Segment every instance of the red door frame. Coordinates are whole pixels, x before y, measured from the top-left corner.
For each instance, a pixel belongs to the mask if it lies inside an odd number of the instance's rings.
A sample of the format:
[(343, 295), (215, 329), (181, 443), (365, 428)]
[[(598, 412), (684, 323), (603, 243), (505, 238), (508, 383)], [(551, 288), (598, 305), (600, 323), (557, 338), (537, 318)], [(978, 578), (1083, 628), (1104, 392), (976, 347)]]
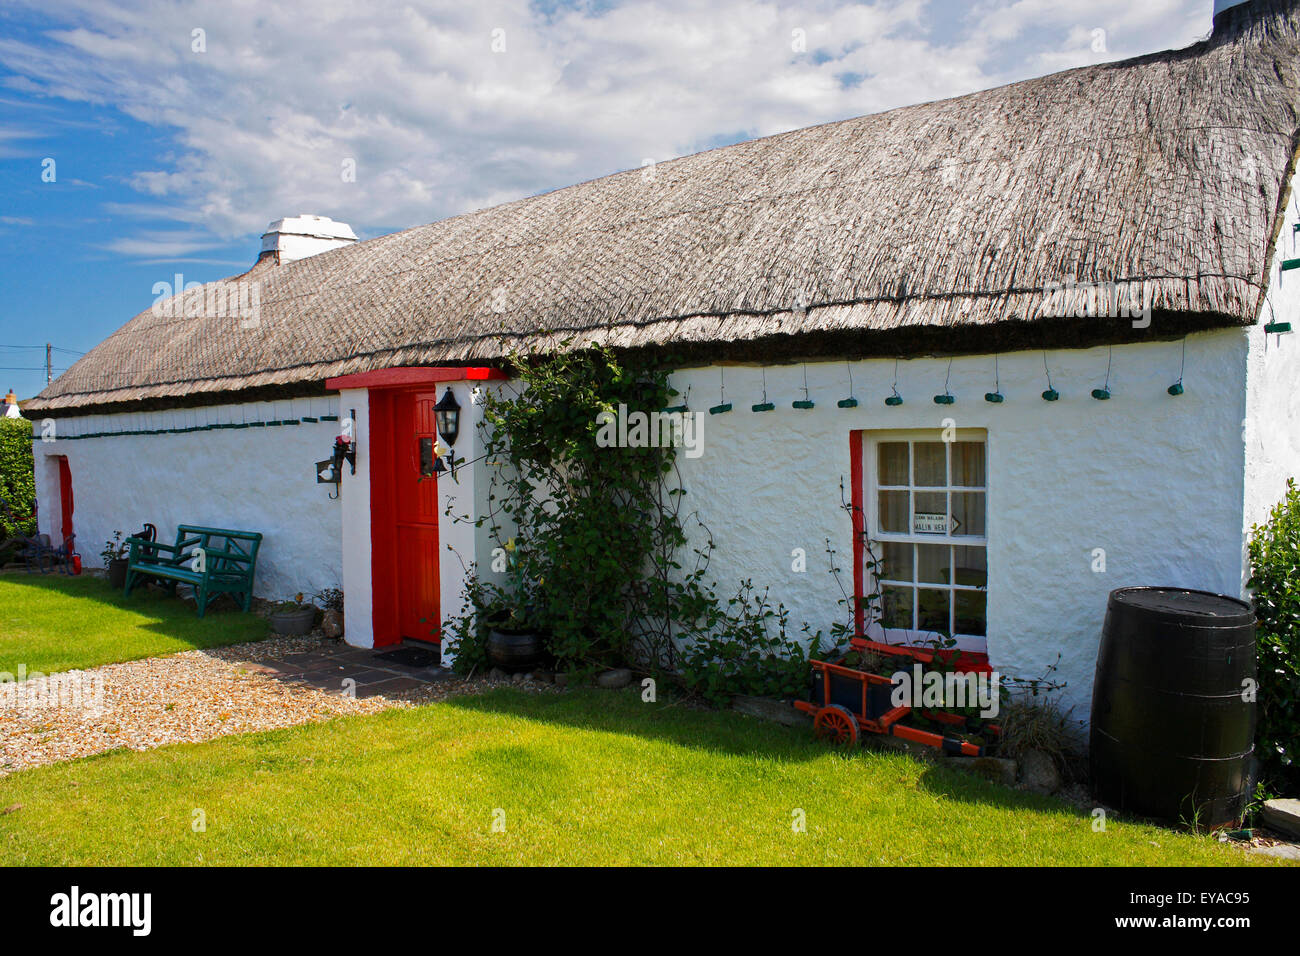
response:
[(394, 412), (397, 396), (393, 389), (372, 389), (369, 395), (369, 425), (368, 429), (371, 496), (372, 598), (374, 647), (401, 643), (398, 613), (399, 603), (398, 550), (392, 468), (396, 453)]
[(75, 505), (71, 472), (67, 456), (57, 456), (59, 472), (61, 515), (61, 531), (57, 541), (53, 542), (57, 545), (62, 545), (74, 532), (73, 518)]
[[(397, 440), (395, 411), (399, 397), (454, 382), (504, 380), (510, 377), (500, 370), (483, 367), (400, 367), (326, 379), (326, 388), (333, 390), (366, 388), (369, 408), (366, 439), (369, 443), (371, 510), (371, 548), (372, 632), (375, 647), (397, 644), (402, 640), (399, 617), (399, 549), (397, 531), (397, 505), (394, 494), (394, 467), (399, 449)], [(430, 630), (441, 630), (441, 620), (431, 623)]]

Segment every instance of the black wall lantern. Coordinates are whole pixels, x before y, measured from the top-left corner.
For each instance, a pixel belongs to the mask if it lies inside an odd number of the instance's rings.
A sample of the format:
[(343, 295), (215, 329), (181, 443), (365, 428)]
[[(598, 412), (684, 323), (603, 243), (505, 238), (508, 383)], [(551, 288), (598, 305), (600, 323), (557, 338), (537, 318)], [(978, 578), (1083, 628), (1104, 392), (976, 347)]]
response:
[(459, 428), (460, 407), (451, 388), (447, 387), (443, 396), (434, 406), (437, 428), (440, 435), (446, 442), (449, 447), (453, 447), (458, 436)]
[(356, 467), (355, 412), (353, 408), (348, 419), (349, 425), (342, 434), (336, 437), (330, 458), (315, 463), (316, 477), (317, 483), (333, 483), (336, 487), (336, 493), (329, 495), (331, 499), (338, 497), (337, 491), (342, 479), (342, 468), (344, 460), (349, 463), (351, 472), (354, 476)]
[(453, 447), (459, 432), (460, 407), (451, 388), (447, 386), (442, 397), (434, 406), (436, 424), (439, 435), (447, 444), (447, 466), (443, 464), (442, 459), (438, 458), (434, 468), (435, 474), (441, 474), (449, 468), (451, 477), (455, 478), (457, 461)]

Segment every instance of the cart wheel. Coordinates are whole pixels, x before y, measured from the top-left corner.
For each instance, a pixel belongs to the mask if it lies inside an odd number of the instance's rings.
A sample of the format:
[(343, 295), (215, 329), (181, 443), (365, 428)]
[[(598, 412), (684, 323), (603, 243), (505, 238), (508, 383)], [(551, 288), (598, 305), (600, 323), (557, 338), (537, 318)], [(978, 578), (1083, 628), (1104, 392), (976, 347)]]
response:
[(857, 720), (848, 709), (840, 705), (831, 705), (821, 709), (816, 715), (814, 723), (814, 732), (818, 737), (838, 746), (854, 746), (858, 743), (859, 729)]

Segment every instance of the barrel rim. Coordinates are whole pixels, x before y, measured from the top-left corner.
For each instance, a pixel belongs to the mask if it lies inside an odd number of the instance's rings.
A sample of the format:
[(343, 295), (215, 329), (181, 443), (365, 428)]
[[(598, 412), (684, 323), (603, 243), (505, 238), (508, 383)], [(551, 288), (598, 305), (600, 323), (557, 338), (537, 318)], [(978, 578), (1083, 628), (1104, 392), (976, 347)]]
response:
[[(1255, 610), (1251, 603), (1241, 599), (1210, 591), (1176, 586), (1135, 586), (1115, 589), (1110, 592), (1108, 604), (1120, 606), (1167, 619), (1189, 623), (1195, 622), (1196, 626), (1219, 626), (1229, 628), (1256, 623)], [(1215, 615), (1201, 614), (1191, 610), (1183, 611), (1146, 606), (1127, 599), (1131, 596), (1142, 594), (1150, 595), (1157, 592), (1168, 592), (1212, 598), (1240, 608), (1240, 613), (1235, 614)]]

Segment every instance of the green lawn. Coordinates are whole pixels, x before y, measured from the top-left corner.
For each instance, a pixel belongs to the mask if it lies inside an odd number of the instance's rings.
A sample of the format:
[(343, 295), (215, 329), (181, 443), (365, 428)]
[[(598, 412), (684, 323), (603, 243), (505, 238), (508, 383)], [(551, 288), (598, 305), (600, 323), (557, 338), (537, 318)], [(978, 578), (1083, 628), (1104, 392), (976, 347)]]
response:
[(191, 604), (141, 588), (127, 599), (100, 577), (6, 573), (0, 576), (0, 672), (17, 675), (20, 664), (29, 672), (50, 673), (189, 650), (262, 639), (268, 634), (268, 624), (256, 615), (237, 612), (210, 612), (205, 619), (198, 619)]
[[(802, 732), (724, 712), (703, 712), (668, 703), (643, 704), (637, 694), (583, 690), (561, 695), (532, 695), (508, 689), (423, 707), (141, 753), (120, 752), (0, 777), (0, 859), (11, 864), (906, 864), (1227, 865), (1246, 862), (1243, 852), (1205, 839), (1111, 819), (1105, 832), (1094, 832), (1090, 816), (1051, 799), (1022, 794), (890, 753), (837, 754)], [(792, 831), (796, 809), (806, 816), (806, 833)], [(207, 825), (202, 833), (191, 827), (200, 810)]]

